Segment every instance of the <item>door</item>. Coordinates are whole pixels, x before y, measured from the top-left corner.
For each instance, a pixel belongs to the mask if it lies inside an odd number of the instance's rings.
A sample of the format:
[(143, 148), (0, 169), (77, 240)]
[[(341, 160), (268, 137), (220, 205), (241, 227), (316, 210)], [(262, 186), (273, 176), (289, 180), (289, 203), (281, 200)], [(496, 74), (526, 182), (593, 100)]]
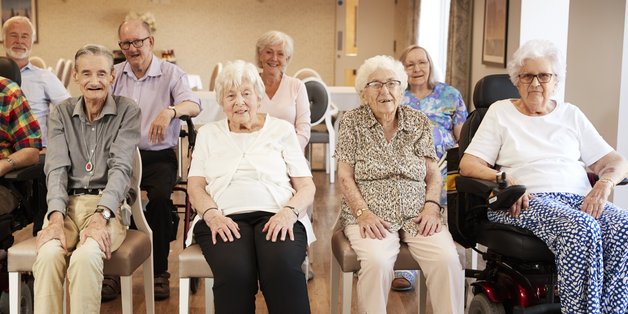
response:
[(338, 0), (336, 12), (336, 44), (335, 85), (354, 85), (355, 72), (365, 59), (381, 54), (394, 56), (394, 34), (395, 0)]

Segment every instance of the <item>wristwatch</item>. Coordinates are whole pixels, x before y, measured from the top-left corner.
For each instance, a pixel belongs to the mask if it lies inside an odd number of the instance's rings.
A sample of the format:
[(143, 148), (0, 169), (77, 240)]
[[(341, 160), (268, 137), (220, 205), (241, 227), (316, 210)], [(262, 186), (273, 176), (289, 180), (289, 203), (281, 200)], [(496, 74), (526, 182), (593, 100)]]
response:
[(356, 210), (356, 218), (358, 218), (367, 211), (370, 209), (367, 208), (360, 208)]
[(97, 207), (95, 211), (95, 213), (99, 213), (102, 214), (103, 218), (108, 222), (113, 215), (110, 209), (103, 207)]

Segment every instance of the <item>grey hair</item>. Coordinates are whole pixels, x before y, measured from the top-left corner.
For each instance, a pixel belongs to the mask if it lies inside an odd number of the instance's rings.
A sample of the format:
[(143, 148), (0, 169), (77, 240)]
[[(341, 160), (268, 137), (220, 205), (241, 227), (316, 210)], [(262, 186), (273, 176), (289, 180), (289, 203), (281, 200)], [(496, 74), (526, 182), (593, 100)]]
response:
[(75, 71), (79, 72), (78, 71), (78, 59), (85, 55), (104, 56), (107, 60), (110, 65), (110, 70), (113, 71), (114, 65), (113, 55), (111, 51), (106, 47), (101, 45), (95, 44), (87, 44), (79, 49), (75, 54), (74, 63)]
[(294, 51), (294, 43), (292, 38), (288, 35), (282, 32), (278, 31), (268, 31), (261, 36), (257, 41), (256, 46), (256, 54), (257, 66), (262, 69), (262, 65), (260, 61), (260, 55), (262, 50), (268, 47), (280, 44), (282, 44), (286, 57), (287, 61), (284, 67), (283, 71), (285, 71), (293, 55)]
[(262, 98), (265, 93), (265, 87), (257, 69), (254, 64), (240, 60), (236, 60), (231, 62), (227, 62), (223, 69), (218, 75), (216, 79), (215, 92), (217, 101), (222, 107), (222, 101), (224, 98), (224, 92), (234, 87), (240, 86), (245, 82), (251, 83), (254, 87), (258, 102), (261, 102)]
[(428, 51), (424, 48), (420, 46), (416, 45), (412, 45), (403, 50), (399, 59), (403, 63), (404, 67), (407, 66), (407, 57), (410, 52), (416, 49), (422, 50), (425, 54), (427, 58), (429, 65), (429, 73), (427, 82), (430, 89), (433, 89), (436, 85), (438, 83), (434, 75), (435, 71), (433, 61)]
[(546, 58), (550, 61), (553, 73), (555, 74), (557, 81), (561, 81), (564, 79), (566, 72), (563, 56), (561, 52), (554, 43), (548, 40), (540, 39), (535, 39), (526, 42), (514, 52), (512, 61), (508, 62), (507, 69), (510, 79), (515, 86), (517, 86), (521, 69), (524, 63), (528, 59), (537, 59)]
[(389, 56), (381, 55), (376, 56), (368, 59), (358, 68), (355, 80), (355, 88), (358, 94), (361, 95), (368, 82), (367, 81), (370, 75), (377, 70), (385, 70), (393, 72), (398, 80), (401, 81), (400, 90), (402, 91), (407, 88), (407, 75), (402, 63)]
[(22, 16), (14, 16), (6, 20), (2, 26), (2, 37), (3, 41), (6, 41), (6, 31), (9, 26), (14, 23), (19, 22), (24, 22), (28, 24), (30, 26), (31, 30), (31, 38), (32, 42), (34, 42), (36, 33), (36, 30), (29, 18)]

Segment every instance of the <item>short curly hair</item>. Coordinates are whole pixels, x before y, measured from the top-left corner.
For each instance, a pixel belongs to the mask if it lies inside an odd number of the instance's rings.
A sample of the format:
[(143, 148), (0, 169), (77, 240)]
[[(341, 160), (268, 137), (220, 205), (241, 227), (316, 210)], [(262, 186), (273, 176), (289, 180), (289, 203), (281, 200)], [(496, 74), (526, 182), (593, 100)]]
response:
[(554, 43), (548, 40), (536, 39), (528, 41), (515, 51), (512, 60), (508, 63), (507, 68), (508, 73), (513, 84), (517, 86), (521, 69), (526, 59), (536, 59), (547, 58), (550, 62), (557, 81), (563, 80), (566, 74), (566, 69), (563, 56), (561, 52)]

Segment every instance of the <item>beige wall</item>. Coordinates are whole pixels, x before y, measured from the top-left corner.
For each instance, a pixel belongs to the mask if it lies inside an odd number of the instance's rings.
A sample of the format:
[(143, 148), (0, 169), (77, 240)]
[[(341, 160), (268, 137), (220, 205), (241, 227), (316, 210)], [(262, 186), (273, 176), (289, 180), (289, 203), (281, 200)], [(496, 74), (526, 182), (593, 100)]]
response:
[(567, 70), (567, 78), (565, 88), (566, 95), (565, 100), (573, 103), (581, 109), (611, 146), (617, 147), (618, 115), (620, 102), (622, 59), (624, 40), (624, 28), (626, 9), (626, 1), (605, 1), (605, 5), (599, 5), (599, 2), (591, 0), (570, 1)]
[[(38, 5), (38, 26), (39, 42), (33, 47), (33, 55), (41, 56), (49, 65), (54, 66), (58, 58), (72, 58), (76, 50), (86, 43), (98, 43), (117, 50), (117, 27), (129, 11), (144, 12), (149, 11), (155, 14), (157, 25), (155, 50), (174, 49), (178, 63), (186, 72), (202, 75), (204, 88), (207, 88), (211, 67), (215, 63), (238, 58), (253, 61), (256, 40), (263, 32), (273, 29), (284, 31), (295, 39), (295, 54), (287, 72), (291, 74), (302, 67), (311, 67), (317, 70), (327, 82), (333, 82), (335, 1), (325, 0), (231, 0), (227, 1), (209, 0), (169, 0), (170, 4), (155, 4), (148, 0), (119, 0), (97, 1), (65, 0), (39, 0)], [(76, 96), (78, 89), (71, 83), (71, 93)]]

